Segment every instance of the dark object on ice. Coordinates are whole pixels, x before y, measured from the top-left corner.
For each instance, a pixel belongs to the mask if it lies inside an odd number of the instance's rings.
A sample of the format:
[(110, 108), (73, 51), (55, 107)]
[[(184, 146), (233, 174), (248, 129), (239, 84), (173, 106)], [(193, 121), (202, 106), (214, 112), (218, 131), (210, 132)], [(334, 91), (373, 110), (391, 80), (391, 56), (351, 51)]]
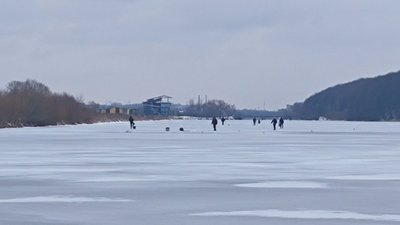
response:
[(180, 131), (184, 131), (184, 128), (181, 127), (179, 130)]
[(214, 132), (215, 130), (216, 132), (216, 126), (218, 123), (218, 119), (217, 121), (216, 117), (213, 117), (211, 124), (213, 125)]
[(222, 117), (221, 120), (223, 126), (226, 119), (225, 118), (225, 117)]
[(273, 118), (272, 122), (271, 120), (271, 124), (273, 124), (273, 129), (276, 130), (277, 119), (276, 118)]
[(136, 129), (136, 128), (133, 117), (131, 115), (129, 118), (130, 125), (130, 129)]
[(279, 122), (279, 127), (282, 129), (283, 128), (284, 120), (282, 117), (280, 117)]
[(256, 123), (257, 120), (255, 116), (253, 119), (253, 124), (255, 127)]
[(167, 131), (170, 131), (170, 127), (166, 127), (165, 130), (165, 131), (169, 132)]
[(261, 119), (259, 117), (258, 122), (259, 125), (261, 123)]

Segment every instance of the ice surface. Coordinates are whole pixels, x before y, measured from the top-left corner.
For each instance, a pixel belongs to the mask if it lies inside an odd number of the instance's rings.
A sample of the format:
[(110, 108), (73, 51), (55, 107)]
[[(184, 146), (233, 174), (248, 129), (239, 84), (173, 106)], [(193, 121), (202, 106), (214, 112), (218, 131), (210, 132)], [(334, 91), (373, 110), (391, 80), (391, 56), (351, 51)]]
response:
[(327, 188), (327, 184), (323, 183), (314, 182), (300, 181), (269, 181), (271, 182), (252, 183), (236, 184), (235, 186), (239, 187), (258, 188)]
[(373, 215), (356, 213), (352, 212), (338, 211), (308, 210), (293, 211), (271, 210), (259, 210), (257, 211), (247, 211), (225, 212), (213, 212), (193, 214), (191, 215), (196, 216), (247, 216), (266, 217), (275, 218), (298, 219), (341, 219), (362, 220), (387, 221), (400, 222), (400, 215)]
[[(136, 130), (129, 132), (129, 122), (87, 125), (13, 129), (0, 129), (0, 224), (15, 225), (49, 224), (144, 225), (197, 225), (220, 224), (224, 225), (263, 224), (286, 225), (291, 224), (348, 225), (359, 224), (399, 224), (400, 205), (400, 123), (376, 122), (287, 121), (283, 130), (272, 131), (269, 121), (263, 121), (261, 125), (253, 126), (251, 121), (227, 121), (225, 126), (219, 125), (214, 133), (209, 120), (165, 120), (161, 121), (138, 121)], [(171, 132), (165, 132), (165, 127), (171, 127)], [(236, 218), (245, 212), (249, 215)], [(184, 126), (184, 133), (178, 130)], [(219, 216), (210, 216), (216, 212)]]
[(119, 199), (99, 198), (77, 197), (65, 196), (38, 196), (36, 197), (19, 198), (11, 199), (0, 199), (0, 203), (54, 203), (59, 202), (70, 203), (91, 202), (129, 202), (133, 200), (123, 199)]
[(400, 181), (400, 174), (394, 173), (392, 174), (376, 174), (358, 175), (351, 175), (337, 176), (331, 177), (331, 179), (344, 180), (360, 180), (383, 181), (387, 180), (388, 181), (392, 180), (397, 181), (395, 180)]

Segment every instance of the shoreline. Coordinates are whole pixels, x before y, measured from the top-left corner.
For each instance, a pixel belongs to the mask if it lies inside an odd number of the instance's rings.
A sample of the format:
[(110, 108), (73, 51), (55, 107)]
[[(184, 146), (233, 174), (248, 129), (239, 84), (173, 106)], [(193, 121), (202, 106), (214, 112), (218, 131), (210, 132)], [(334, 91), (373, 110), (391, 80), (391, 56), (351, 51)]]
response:
[[(88, 124), (86, 125), (101, 123), (123, 122), (128, 120), (129, 115), (101, 115), (102, 117), (105, 116), (104, 118), (98, 119), (88, 122), (84, 122), (68, 123), (60, 122), (55, 124), (35, 125), (24, 125), (20, 124), (18, 125), (14, 125), (10, 123), (7, 124), (7, 126), (0, 126), (0, 129), (5, 129), (14, 128), (12, 129), (20, 128), (24, 128), (45, 127), (59, 126), (74, 125), (81, 125)], [(153, 120), (155, 121), (159, 120), (170, 119), (174, 117), (169, 117), (149, 116), (134, 116), (135, 121), (149, 121)]]

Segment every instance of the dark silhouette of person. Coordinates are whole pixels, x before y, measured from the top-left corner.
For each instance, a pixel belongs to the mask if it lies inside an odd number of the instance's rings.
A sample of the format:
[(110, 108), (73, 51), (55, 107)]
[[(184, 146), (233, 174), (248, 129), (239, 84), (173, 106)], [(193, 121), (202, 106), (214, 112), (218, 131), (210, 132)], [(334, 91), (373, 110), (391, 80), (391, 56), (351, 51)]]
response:
[(222, 117), (221, 120), (223, 126), (224, 124), (226, 119), (224, 118), (226, 117)]
[(273, 118), (272, 122), (271, 120), (271, 124), (273, 124), (273, 129), (276, 130), (277, 119), (276, 118)]
[(255, 127), (256, 123), (257, 120), (255, 116), (253, 119), (253, 124)]
[(134, 129), (134, 124), (135, 126), (134, 120), (132, 116), (130, 116), (129, 119), (130, 125), (130, 129)]
[(261, 119), (259, 117), (258, 122), (259, 125), (261, 123)]
[(213, 125), (214, 132), (215, 130), (216, 132), (216, 126), (218, 123), (218, 119), (217, 121), (216, 117), (213, 117), (211, 124)]
[(282, 129), (283, 128), (284, 120), (281, 116), (279, 119), (279, 127)]

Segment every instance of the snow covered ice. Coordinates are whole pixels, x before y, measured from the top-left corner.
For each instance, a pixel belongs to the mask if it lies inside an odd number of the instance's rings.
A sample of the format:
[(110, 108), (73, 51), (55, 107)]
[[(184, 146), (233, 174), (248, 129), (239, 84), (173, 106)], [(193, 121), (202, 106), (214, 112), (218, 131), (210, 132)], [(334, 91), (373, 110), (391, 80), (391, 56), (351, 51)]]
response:
[[(207, 225), (211, 224), (232, 225), (259, 225), (263, 224), (286, 225), (290, 224), (309, 225), (400, 224), (400, 123), (383, 122), (286, 121), (284, 130), (273, 131), (269, 121), (262, 121), (261, 125), (253, 126), (251, 121), (227, 121), (225, 126), (218, 125), (217, 132), (213, 132), (210, 120), (166, 120), (162, 121), (138, 121), (136, 130), (129, 132), (129, 122), (87, 125), (13, 129), (0, 129), (0, 225), (84, 225), (88, 224), (105, 225)], [(170, 127), (170, 132), (165, 132), (165, 127)], [(184, 132), (179, 131), (180, 126), (184, 128)]]

